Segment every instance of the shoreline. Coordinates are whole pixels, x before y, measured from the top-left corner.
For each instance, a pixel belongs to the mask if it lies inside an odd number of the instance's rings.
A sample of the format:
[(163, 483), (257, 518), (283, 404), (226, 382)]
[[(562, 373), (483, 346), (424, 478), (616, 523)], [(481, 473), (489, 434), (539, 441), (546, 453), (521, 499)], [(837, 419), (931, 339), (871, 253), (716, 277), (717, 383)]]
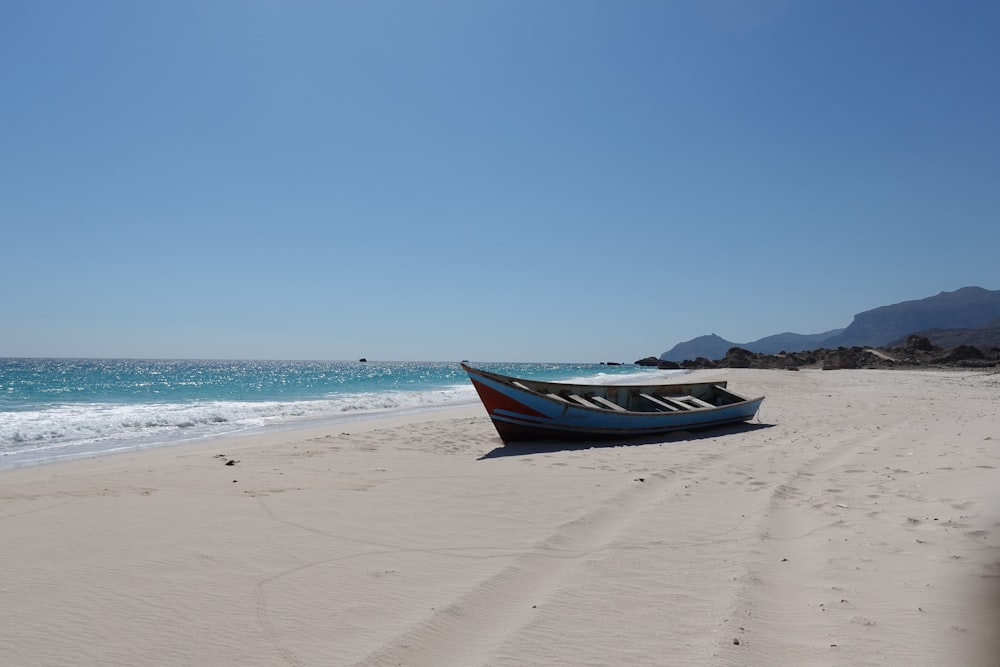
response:
[(145, 436), (101, 441), (94, 446), (106, 448), (87, 450), (77, 444), (57, 445), (49, 448), (55, 450), (73, 448), (67, 453), (35, 458), (26, 458), (42, 450), (0, 455), (0, 472), (112, 456), (134, 452), (152, 451), (255, 436), (265, 436), (285, 431), (304, 431), (316, 428), (335, 428), (339, 424), (351, 424), (361, 421), (380, 421), (440, 410), (458, 409), (478, 405), (478, 401), (471, 399), (418, 407), (406, 407), (346, 413), (330, 416), (313, 416), (289, 418), (262, 425), (238, 425), (231, 430), (201, 433), (189, 436), (184, 432), (162, 436)]
[(339, 424), (320, 424), (0, 471), (0, 624), (0, 652), (16, 665), (81, 664), (365, 665), (672, 664), (768, 665), (787, 664), (993, 665), (1000, 650), (1000, 377), (979, 372), (846, 370), (786, 372), (720, 368), (692, 373), (692, 379), (726, 379), (737, 392), (767, 396), (757, 419), (745, 425), (692, 434), (674, 434), (652, 444), (503, 446), (480, 404)]
[(61, 466), (67, 466), (71, 471), (73, 464), (89, 462), (98, 463), (106, 460), (113, 465), (120, 457), (154, 455), (160, 453), (167, 457), (172, 452), (180, 456), (197, 454), (194, 450), (226, 449), (234, 450), (257, 446), (268, 447), (286, 440), (313, 439), (321, 432), (324, 436), (333, 431), (343, 431), (342, 427), (350, 427), (353, 432), (364, 432), (372, 429), (401, 426), (435, 420), (435, 413), (444, 412), (482, 411), (479, 401), (415, 408), (396, 409), (379, 412), (362, 412), (333, 417), (308, 417), (300, 421), (292, 420), (260, 426), (252, 426), (236, 431), (201, 435), (186, 440), (158, 441), (146, 445), (134, 446), (129, 445), (120, 449), (72, 454), (62, 459), (23, 463), (10, 467), (0, 466), (0, 480), (8, 473)]

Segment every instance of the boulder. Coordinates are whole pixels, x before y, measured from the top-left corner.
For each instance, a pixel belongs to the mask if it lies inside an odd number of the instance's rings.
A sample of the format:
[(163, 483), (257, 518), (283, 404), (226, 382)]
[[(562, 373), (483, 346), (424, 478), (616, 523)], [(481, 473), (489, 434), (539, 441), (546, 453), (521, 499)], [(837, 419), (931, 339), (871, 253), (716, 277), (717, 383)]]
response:
[(951, 351), (941, 360), (945, 363), (963, 361), (973, 359), (985, 359), (985, 354), (976, 347), (965, 345), (961, 345)]
[(918, 335), (909, 335), (901, 348), (911, 353), (920, 351), (925, 352), (929, 352), (934, 350), (934, 347), (927, 337)]

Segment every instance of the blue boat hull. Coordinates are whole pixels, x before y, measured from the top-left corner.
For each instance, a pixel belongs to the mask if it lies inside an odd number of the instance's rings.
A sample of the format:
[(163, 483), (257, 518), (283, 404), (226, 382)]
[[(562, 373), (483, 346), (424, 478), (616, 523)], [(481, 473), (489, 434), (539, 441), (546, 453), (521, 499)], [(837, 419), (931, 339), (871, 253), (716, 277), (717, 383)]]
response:
[[(554, 439), (571, 440), (633, 438), (685, 430), (703, 429), (751, 420), (756, 414), (764, 397), (746, 399), (725, 389), (725, 383), (705, 383), (681, 385), (621, 386), (593, 386), (544, 383), (509, 377), (474, 369), (463, 365), (503, 442)], [(670, 400), (674, 395), (700, 393), (718, 405), (695, 399), (702, 407)], [(575, 399), (584, 398), (580, 405), (565, 399), (566, 395)], [(684, 409), (667, 409), (672, 405), (685, 405)], [(634, 409), (640, 401), (644, 410)]]

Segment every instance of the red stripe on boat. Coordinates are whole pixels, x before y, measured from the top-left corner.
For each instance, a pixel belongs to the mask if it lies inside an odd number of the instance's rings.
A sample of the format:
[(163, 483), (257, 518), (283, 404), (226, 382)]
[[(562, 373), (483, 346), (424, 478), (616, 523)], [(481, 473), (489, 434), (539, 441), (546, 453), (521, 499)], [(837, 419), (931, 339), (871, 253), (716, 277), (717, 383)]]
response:
[(503, 410), (529, 416), (543, 418), (549, 418), (548, 416), (533, 409), (492, 388), (472, 379), (472, 383), (477, 391), (484, 405), (491, 415), (498, 410)]

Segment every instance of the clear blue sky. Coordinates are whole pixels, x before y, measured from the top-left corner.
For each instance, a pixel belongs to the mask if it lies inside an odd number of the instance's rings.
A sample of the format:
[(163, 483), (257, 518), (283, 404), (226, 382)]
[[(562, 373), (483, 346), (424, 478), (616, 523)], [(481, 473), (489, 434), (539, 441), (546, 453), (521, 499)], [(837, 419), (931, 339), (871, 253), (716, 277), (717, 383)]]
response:
[(120, 0), (6, 0), (0, 4), (0, 356), (58, 356), (432, 360), (633, 361), (707, 332), (741, 343), (779, 332), (815, 333), (846, 326), (858, 311), (973, 285), (1000, 290), (1000, 3), (929, 0), (496, 1)]

